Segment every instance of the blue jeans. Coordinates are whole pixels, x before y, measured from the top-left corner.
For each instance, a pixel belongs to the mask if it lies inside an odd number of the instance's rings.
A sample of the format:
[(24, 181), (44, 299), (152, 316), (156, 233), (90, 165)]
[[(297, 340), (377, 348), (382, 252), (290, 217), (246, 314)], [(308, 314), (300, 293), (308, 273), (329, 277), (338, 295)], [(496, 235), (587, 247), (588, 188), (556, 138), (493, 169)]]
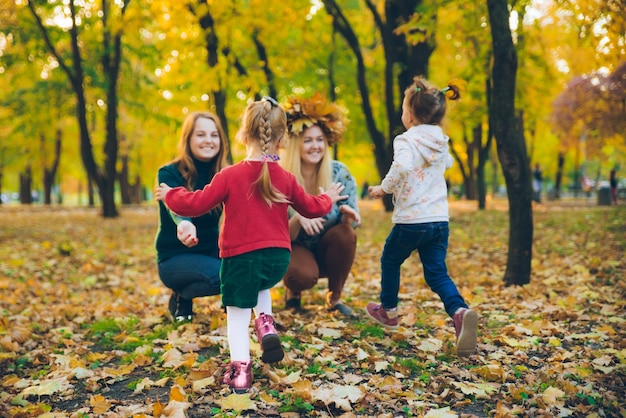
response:
[(448, 273), (446, 263), (446, 257), (448, 245), (449, 229), (448, 222), (431, 222), (433, 223), (410, 224), (395, 224), (386, 240), (381, 259), (382, 274), (380, 299), (383, 307), (386, 310), (397, 307), (400, 282), (400, 270), (402, 264), (416, 249), (422, 263), (426, 282), (433, 291), (438, 294), (448, 315), (452, 317), (456, 310), (461, 307), (468, 307)]
[(200, 254), (191, 253), (187, 254), (183, 254), (172, 257), (158, 264), (158, 273), (163, 284), (185, 299), (192, 299), (197, 297), (219, 295), (220, 293), (220, 282), (219, 271), (221, 263), (221, 259)]

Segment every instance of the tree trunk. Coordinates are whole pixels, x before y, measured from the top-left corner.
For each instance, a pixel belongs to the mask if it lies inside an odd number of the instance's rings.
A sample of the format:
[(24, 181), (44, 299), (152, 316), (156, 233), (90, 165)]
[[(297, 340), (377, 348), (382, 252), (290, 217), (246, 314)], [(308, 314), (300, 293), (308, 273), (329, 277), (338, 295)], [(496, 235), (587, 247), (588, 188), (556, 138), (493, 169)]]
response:
[(142, 203), (143, 199), (142, 194), (142, 190), (141, 179), (139, 174), (136, 174), (134, 181), (134, 182), (130, 187), (130, 199), (131, 203), (138, 204)]
[[(101, 62), (103, 67), (104, 77), (106, 84), (107, 107), (106, 126), (106, 137), (104, 147), (104, 162), (102, 167), (98, 166), (94, 156), (90, 133), (87, 123), (87, 110), (85, 92), (85, 80), (77, 20), (76, 5), (74, 1), (67, 2), (72, 23), (69, 30), (71, 49), (71, 56), (70, 65), (66, 64), (66, 59), (58, 52), (49, 35), (48, 30), (37, 13), (33, 0), (28, 0), (28, 6), (41, 32), (48, 49), (55, 57), (61, 69), (66, 73), (76, 97), (76, 116), (79, 127), (80, 149), (82, 161), (89, 179), (97, 185), (102, 205), (102, 216), (107, 217), (117, 217), (118, 213), (115, 203), (114, 195), (116, 175), (115, 169), (117, 160), (117, 94), (116, 90), (121, 59), (121, 47), (122, 29), (115, 30), (106, 22), (109, 16), (107, 0), (102, 0), (103, 49)], [(123, 17), (130, 0), (122, 1), (121, 16)], [(90, 197), (90, 205), (94, 203)]]
[(265, 45), (261, 41), (258, 36), (258, 32), (255, 30), (252, 35), (252, 40), (255, 46), (260, 63), (267, 83), (269, 96), (275, 98), (277, 97), (277, 91), (275, 79), (275, 76), (273, 72), (269, 63), (269, 59)]
[(29, 165), (27, 165), (24, 170), (19, 176), (19, 198), (21, 204), (32, 204), (32, 167)]
[(565, 157), (563, 152), (559, 152), (558, 155), (557, 169), (555, 181), (554, 198), (558, 200), (561, 196), (561, 189)]
[(482, 144), (482, 126), (479, 122), (474, 130), (475, 135), (480, 138), (477, 164), (476, 171), (476, 181), (478, 204), (479, 210), (484, 210), (486, 207), (486, 196), (487, 192), (486, 187), (485, 169), (487, 162), (489, 159), (489, 153), (491, 146), (492, 139), (488, 132), (488, 137), (484, 147)]
[[(60, 129), (57, 129), (55, 138), (53, 162), (51, 167), (47, 167), (45, 163), (46, 161), (45, 154), (43, 160), (44, 161), (43, 168), (43, 176), (44, 198), (44, 205), (50, 205), (51, 203), (52, 187), (57, 173), (60, 160), (61, 150), (61, 145), (62, 133)], [(45, 138), (43, 134), (41, 136), (42, 144), (41, 151), (45, 150), (44, 144)]]
[[(199, 0), (198, 5), (203, 6), (196, 9), (190, 8), (192, 12), (198, 19), (200, 25), (204, 32), (205, 46), (207, 53), (207, 62), (210, 69), (215, 69), (219, 62), (219, 40), (215, 28), (215, 22), (211, 14), (209, 5), (207, 0)], [(209, 107), (211, 111), (217, 115), (221, 122), (225, 134), (228, 139), (230, 149), (230, 140), (228, 124), (228, 120), (225, 112), (226, 106), (226, 94), (219, 79), (218, 81), (219, 88), (210, 91), (210, 95), (213, 99), (213, 105)], [(205, 12), (201, 15), (197, 14), (197, 10), (202, 10)], [(229, 152), (228, 159), (232, 163), (232, 157)]]
[(472, 136), (470, 141), (464, 136), (464, 141), (466, 145), (468, 174), (465, 183), (465, 192), (467, 200), (477, 200), (477, 185), (476, 160), (477, 162), (476, 154), (480, 151), (482, 136), (482, 129), (480, 123), (472, 129)]
[(118, 175), (118, 181), (120, 186), (121, 198), (122, 204), (127, 205), (131, 203), (129, 179), (128, 159), (128, 155), (121, 155), (120, 158), (122, 165), (121, 170)]
[(88, 179), (87, 185), (88, 197), (88, 205), (89, 207), (93, 207), (95, 206), (95, 202), (94, 185), (92, 180), (89, 176)]
[[(366, 77), (366, 68), (358, 39), (352, 27), (335, 0), (323, 0), (326, 11), (333, 18), (333, 28), (342, 35), (355, 57), (357, 64), (357, 84), (366, 125), (374, 146), (374, 152), (377, 169), (381, 179), (385, 176), (389, 169), (393, 160), (393, 138), (404, 130), (400, 121), (403, 90), (412, 82), (413, 76), (420, 75), (428, 76), (428, 61), (434, 49), (434, 33), (428, 33), (425, 41), (412, 46), (402, 34), (394, 34), (394, 29), (401, 23), (408, 21), (422, 0), (385, 0), (385, 20), (378, 13), (377, 4), (371, 0), (366, 0), (366, 5), (372, 14), (376, 26), (380, 32), (385, 56), (385, 94), (384, 101), (388, 122), (387, 139), (377, 127), (371, 105)], [(391, 195), (386, 195), (383, 201), (386, 210), (390, 212), (393, 208)]]
[(523, 134), (516, 120), (514, 107), (517, 64), (517, 54), (513, 43), (509, 26), (509, 16), (507, 0), (487, 0), (493, 45), (493, 61), (491, 74), (492, 84), (492, 96), (489, 106), (490, 118), (506, 183), (509, 206), (509, 243), (507, 263), (504, 278), (505, 285), (522, 285), (530, 282), (533, 231), (532, 196), (530, 173)]
[[(492, 195), (495, 196), (499, 193), (500, 184), (499, 183), (499, 176), (498, 174), (501, 170), (501, 166), (499, 163), (497, 156), (497, 150), (493, 142), (490, 149), (491, 159), (490, 157), (492, 172), (492, 177), (491, 181), (492, 191)], [(490, 131), (491, 134), (491, 128)]]

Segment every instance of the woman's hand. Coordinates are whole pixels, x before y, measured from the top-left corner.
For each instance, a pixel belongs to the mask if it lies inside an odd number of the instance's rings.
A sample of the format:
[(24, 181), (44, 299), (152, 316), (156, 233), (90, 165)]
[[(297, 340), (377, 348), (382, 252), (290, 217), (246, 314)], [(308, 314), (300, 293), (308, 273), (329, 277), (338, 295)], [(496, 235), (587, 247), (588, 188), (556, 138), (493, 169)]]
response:
[(300, 224), (302, 228), (307, 234), (311, 236), (319, 234), (323, 229), (323, 224), (326, 220), (322, 218), (315, 218), (311, 219), (303, 217), (300, 215), (298, 215)]
[(360, 214), (355, 210), (351, 207), (347, 205), (340, 205), (339, 209), (342, 215), (342, 223), (346, 223), (351, 224), (353, 228), (357, 228), (361, 225), (361, 221)]
[(178, 224), (177, 229), (177, 238), (186, 246), (191, 248), (198, 244), (197, 232), (196, 227), (191, 221), (183, 220)]

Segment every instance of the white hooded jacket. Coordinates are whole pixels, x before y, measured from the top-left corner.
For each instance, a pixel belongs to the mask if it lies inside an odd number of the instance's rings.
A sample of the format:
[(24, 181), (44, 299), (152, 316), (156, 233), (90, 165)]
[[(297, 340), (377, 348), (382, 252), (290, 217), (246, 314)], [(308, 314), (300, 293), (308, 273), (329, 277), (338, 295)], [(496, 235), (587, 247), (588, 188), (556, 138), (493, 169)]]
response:
[(448, 138), (439, 126), (422, 124), (412, 127), (394, 139), (394, 159), (391, 167), (381, 184), (383, 190), (387, 193), (392, 193), (395, 205), (392, 220), (393, 224), (410, 224), (449, 221), (447, 194), (447, 187), (444, 175), (445, 170), (453, 165), (453, 158), (449, 153)]

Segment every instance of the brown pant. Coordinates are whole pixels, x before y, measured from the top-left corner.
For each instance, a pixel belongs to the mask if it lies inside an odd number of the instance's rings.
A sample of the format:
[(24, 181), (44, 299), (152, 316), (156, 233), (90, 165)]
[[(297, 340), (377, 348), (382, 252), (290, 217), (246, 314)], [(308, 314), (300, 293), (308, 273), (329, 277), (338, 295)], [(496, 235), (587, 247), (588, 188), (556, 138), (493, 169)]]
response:
[(291, 259), (283, 281), (288, 290), (287, 298), (299, 298), (303, 290), (311, 289), (317, 282), (319, 278), (327, 277), (329, 290), (326, 299), (327, 307), (332, 307), (340, 300), (341, 294), (355, 257), (357, 238), (356, 234), (349, 224), (340, 223), (327, 231), (319, 241), (317, 247), (312, 251), (304, 247), (294, 244), (292, 250)]

